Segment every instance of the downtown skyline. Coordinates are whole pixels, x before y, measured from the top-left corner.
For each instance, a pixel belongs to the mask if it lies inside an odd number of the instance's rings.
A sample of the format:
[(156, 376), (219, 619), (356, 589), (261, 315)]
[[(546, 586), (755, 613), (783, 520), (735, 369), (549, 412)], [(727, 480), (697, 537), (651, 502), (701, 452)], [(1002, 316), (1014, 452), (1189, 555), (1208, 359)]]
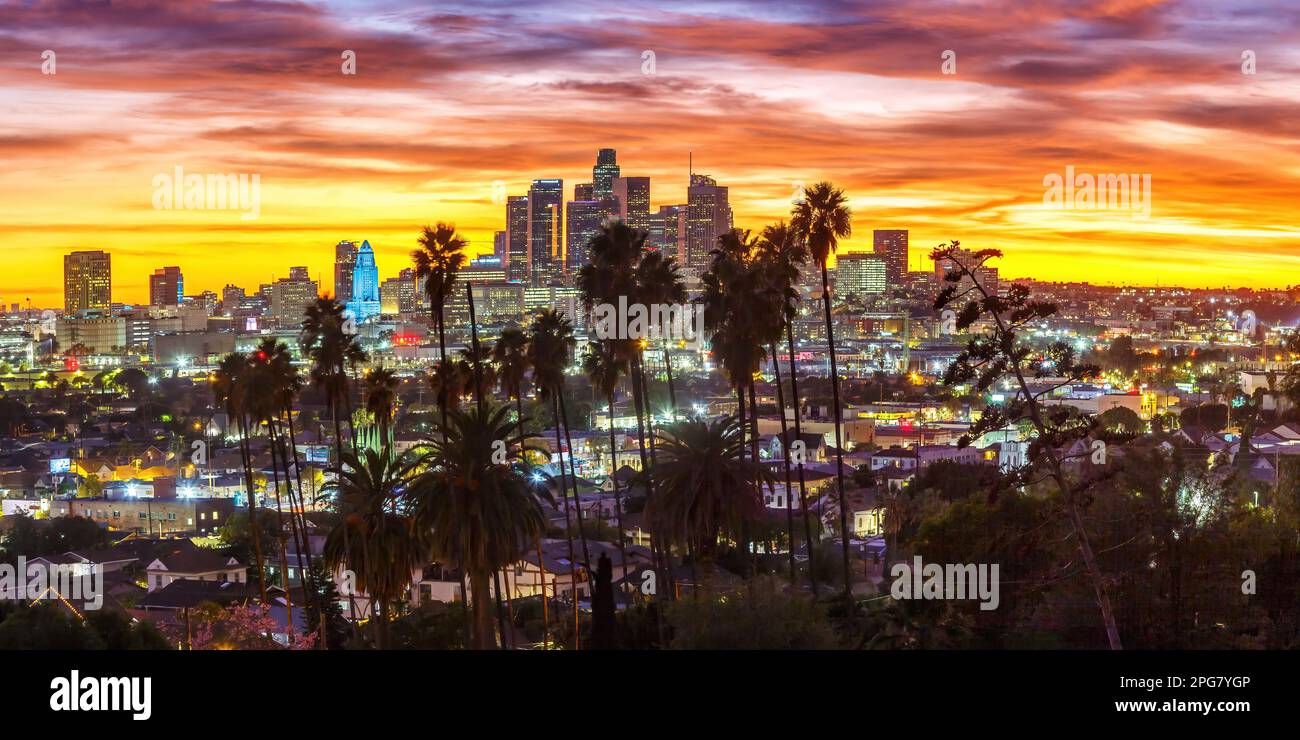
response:
[[(1114, 284), (1283, 287), (1300, 261), (1290, 215), (1300, 164), (1287, 122), (1295, 119), (1297, 11), (1280, 8), (1228, 12), (1204, 3), (1113, 3), (1103, 10), (1026, 7), (994, 14), (963, 6), (893, 8), (825, 2), (790, 10), (742, 3), (669, 4), (651, 11), (568, 3), (552, 14), (493, 3), (440, 5), (437, 14), (408, 5), (359, 21), (340, 5), (145, 6), (111, 14), (88, 7), (69, 25), (41, 6), (0, 8), (8, 49), (0, 63), (4, 101), (17, 102), (0, 145), (9, 163), (0, 184), (11, 196), (0, 216), (11, 249), (10, 268), (0, 279), (0, 301), (56, 305), (60, 299), (59, 266), (66, 252), (102, 249), (114, 254), (114, 300), (147, 300), (149, 274), (161, 265), (181, 264), (192, 292), (234, 283), (251, 287), (296, 264), (329, 283), (333, 245), (341, 238), (370, 239), (384, 279), (407, 261), (421, 223), (453, 221), (478, 254), (488, 253), (506, 215), (494, 192), (523, 195), (535, 178), (563, 178), (570, 201), (572, 183), (587, 182), (596, 148), (616, 148), (624, 174), (651, 177), (651, 209), (686, 202), (688, 160), (729, 188), (737, 227), (755, 229), (786, 214), (796, 184), (831, 178), (851, 193), (855, 232), (842, 248), (869, 252), (873, 229), (909, 229), (912, 270), (942, 240), (1005, 250), (1004, 276)], [(233, 211), (159, 211), (151, 206), (152, 178), (179, 165), (192, 172), (259, 174), (262, 188), (259, 219), (244, 221)], [(1151, 175), (1151, 217), (1138, 220), (1126, 212), (1043, 210), (1044, 178), (1067, 169)], [(340, 52), (356, 51), (357, 75), (340, 74)], [(58, 52), (57, 74), (40, 74), (44, 49)], [(1255, 75), (1243, 74), (1243, 50), (1257, 54)], [(955, 51), (955, 75), (941, 71), (943, 51)]]

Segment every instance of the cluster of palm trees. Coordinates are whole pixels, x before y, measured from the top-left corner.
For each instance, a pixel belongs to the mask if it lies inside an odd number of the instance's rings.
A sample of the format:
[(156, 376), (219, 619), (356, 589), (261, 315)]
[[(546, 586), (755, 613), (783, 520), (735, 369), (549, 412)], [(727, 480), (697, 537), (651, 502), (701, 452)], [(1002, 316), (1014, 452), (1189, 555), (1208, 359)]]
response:
[[(578, 579), (593, 570), (580, 502), (565, 387), (576, 345), (571, 319), (552, 309), (539, 312), (527, 327), (505, 329), (491, 348), (474, 342), (454, 360), (446, 354), (446, 308), (459, 284), (467, 243), (450, 223), (424, 227), (413, 260), (438, 331), (439, 359), (429, 376), (440, 415), (432, 434), (404, 456), (393, 452), (397, 381), (392, 371), (377, 367), (366, 375), (364, 407), (377, 433), (364, 445), (354, 420), (352, 388), (366, 356), (357, 342), (355, 325), (341, 304), (323, 296), (306, 311), (298, 344), (310, 363), (310, 381), (329, 403), (335, 434), (337, 480), (327, 488), (339, 518), (326, 540), (325, 565), (353, 572), (356, 587), (372, 599), (376, 643), (384, 645), (386, 625), (417, 570), (432, 560), (453, 566), (469, 579), (474, 644), (485, 649), (497, 645), (489, 606), (502, 592), (489, 581), (537, 545), (545, 530), (544, 505), (556, 502), (531, 466), (539, 452), (526, 444), (523, 401), (529, 385), (555, 419), (554, 462), (545, 477), (556, 483), (564, 519), (572, 578), (576, 640)], [(814, 533), (806, 499), (802, 459), (792, 459), (777, 346), (787, 342), (794, 440), (802, 433), (792, 320), (798, 315), (800, 271), (810, 256), (821, 268), (839, 457), (841, 424), (826, 261), (850, 231), (850, 214), (842, 191), (822, 182), (806, 189), (788, 224), (771, 224), (756, 238), (739, 229), (720, 236), (700, 296), (714, 353), (736, 395), (737, 414), (710, 421), (678, 414), (669, 338), (653, 331), (643, 338), (600, 338), (591, 340), (580, 364), (593, 389), (608, 403), (611, 463), (621, 563), (627, 573), (622, 489), (613, 473), (618, 469), (615, 405), (625, 382), (635, 410), (637, 446), (656, 569), (671, 576), (674, 558), (708, 559), (725, 543), (747, 550), (747, 528), (762, 515), (761, 488), (775, 480), (759, 457), (755, 381), (770, 359), (781, 410), (786, 487), (791, 492), (797, 468), (804, 540), (812, 557)], [(293, 403), (303, 383), (284, 345), (267, 339), (252, 354), (227, 356), (214, 378), (214, 394), (237, 427), (248, 489), (254, 491), (249, 438), (263, 429), (271, 443), (278, 543), (260, 543), (256, 495), (249, 500), (259, 587), (265, 593), (265, 558), (277, 554), (287, 579), (287, 537), (309, 558), (304, 500), (295, 453)], [(577, 274), (577, 285), (588, 316), (600, 304), (681, 305), (688, 297), (675, 260), (645, 247), (646, 234), (611, 219), (588, 244), (589, 261)], [(671, 411), (671, 421), (657, 426), (649, 394), (650, 354), (661, 357)], [(849, 546), (840, 456), (838, 486), (846, 594), (850, 587)], [(793, 496), (786, 507), (791, 579), (795, 579)], [(460, 409), (464, 397), (473, 396), (473, 408)], [(502, 621), (501, 645), (509, 639)], [(473, 291), (465, 286), (473, 312)]]

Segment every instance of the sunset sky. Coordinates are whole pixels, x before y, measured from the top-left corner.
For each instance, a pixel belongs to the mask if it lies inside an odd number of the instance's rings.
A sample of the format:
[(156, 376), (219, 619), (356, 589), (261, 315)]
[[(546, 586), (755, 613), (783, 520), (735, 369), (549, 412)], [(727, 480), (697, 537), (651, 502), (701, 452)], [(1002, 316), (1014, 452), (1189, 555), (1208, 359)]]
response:
[[(872, 228), (910, 228), (913, 270), (931, 246), (954, 237), (971, 247), (1004, 249), (1003, 275), (1113, 283), (1278, 286), (1300, 283), (1300, 4), (1293, 2), (742, 2), (408, 2), (247, 2), (0, 3), (0, 223), (6, 255), (0, 275), (0, 302), (61, 306), (61, 255), (75, 249), (107, 249), (113, 253), (114, 300), (147, 300), (147, 275), (159, 265), (181, 265), (189, 294), (234, 283), (252, 290), (300, 264), (329, 283), (335, 241), (370, 239), (383, 279), (407, 265), (420, 223), (452, 220), (479, 250), (490, 250), (492, 231), (504, 228), (504, 206), (493, 203), (493, 181), (520, 195), (533, 177), (563, 177), (568, 199), (575, 183), (588, 181), (598, 147), (616, 147), (624, 174), (652, 177), (652, 206), (684, 202), (688, 161), (730, 188), (738, 227), (754, 228), (787, 215), (794, 185), (828, 178), (847, 190), (856, 215), (848, 249), (869, 248)], [(197, 173), (259, 173), (261, 180), (260, 218), (242, 221), (237, 211), (154, 210), (153, 177), (178, 167)], [(1071, 166), (1081, 173), (1150, 173), (1152, 213), (1143, 219), (1123, 210), (1051, 210), (1043, 208), (1043, 178)], [(344, 49), (356, 51), (357, 75), (340, 73)], [(1242, 50), (1255, 51), (1257, 74), (1242, 74)], [(956, 52), (956, 75), (941, 74), (943, 51)], [(42, 74), (42, 51), (56, 52), (56, 75)], [(655, 75), (642, 74), (646, 50), (655, 52)]]

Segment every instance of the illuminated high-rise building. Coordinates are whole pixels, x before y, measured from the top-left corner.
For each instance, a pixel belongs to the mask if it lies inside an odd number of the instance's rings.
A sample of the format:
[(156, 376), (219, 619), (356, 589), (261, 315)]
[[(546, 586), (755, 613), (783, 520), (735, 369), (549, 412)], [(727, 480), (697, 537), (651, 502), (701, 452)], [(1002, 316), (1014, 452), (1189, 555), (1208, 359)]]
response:
[(506, 202), (506, 248), (502, 263), (506, 270), (508, 279), (514, 281), (526, 281), (530, 274), (528, 257), (529, 253), (529, 241), (528, 237), (529, 219), (528, 196), (509, 196)]
[(593, 189), (592, 200), (604, 200), (613, 198), (613, 180), (619, 176), (620, 169), (616, 162), (616, 150), (609, 148), (599, 149), (597, 160), (593, 170), (593, 177), (592, 181)]
[(692, 173), (688, 189), (686, 249), (684, 271), (689, 276), (699, 277), (707, 271), (710, 261), (709, 253), (716, 247), (718, 237), (732, 229), (732, 212), (728, 199), (728, 187), (718, 186), (714, 179), (706, 175)]
[(183, 300), (183, 277), (179, 266), (167, 266), (155, 270), (150, 276), (149, 282), (150, 288), (150, 305), (157, 306), (170, 306), (179, 305)]
[(563, 179), (534, 179), (527, 198), (528, 212), (528, 259), (530, 284), (543, 285), (559, 276), (563, 269), (563, 243), (564, 235), (563, 220)]
[(345, 305), (351, 299), (354, 267), (356, 262), (357, 248), (354, 242), (343, 240), (336, 245), (336, 254), (334, 266), (334, 284), (335, 300)]
[(886, 277), (889, 285), (893, 287), (901, 286), (908, 270), (908, 246), (909, 232), (905, 230), (873, 230), (873, 247), (875, 255), (883, 259), (886, 266)]
[(64, 277), (65, 313), (72, 313), (85, 310), (108, 310), (111, 306), (111, 259), (109, 253), (102, 251), (78, 251), (64, 256)]
[(601, 226), (607, 215), (604, 202), (592, 200), (580, 201), (574, 200), (566, 204), (565, 270), (570, 273), (576, 272), (586, 260), (588, 241), (599, 232)]
[(613, 197), (617, 202), (617, 214), (624, 223), (633, 228), (643, 231), (650, 230), (650, 177), (623, 177), (619, 176), (613, 179)]
[(580, 183), (574, 185), (574, 191), (573, 200), (586, 201), (596, 200), (594, 186), (592, 183)]
[(660, 207), (658, 211), (650, 216), (648, 229), (649, 233), (646, 244), (648, 248), (656, 249), (667, 256), (675, 258), (679, 264), (685, 264), (687, 226), (686, 221), (687, 207), (683, 205), (668, 205)]
[(838, 298), (846, 298), (851, 295), (861, 298), (871, 295), (877, 295), (885, 292), (887, 281), (886, 263), (883, 258), (872, 253), (856, 252), (845, 252), (837, 256), (834, 270), (835, 286), (834, 295)]
[(346, 305), (357, 322), (362, 322), (381, 313), (378, 272), (372, 247), (367, 240), (363, 242), (356, 255), (351, 293), (351, 298)]

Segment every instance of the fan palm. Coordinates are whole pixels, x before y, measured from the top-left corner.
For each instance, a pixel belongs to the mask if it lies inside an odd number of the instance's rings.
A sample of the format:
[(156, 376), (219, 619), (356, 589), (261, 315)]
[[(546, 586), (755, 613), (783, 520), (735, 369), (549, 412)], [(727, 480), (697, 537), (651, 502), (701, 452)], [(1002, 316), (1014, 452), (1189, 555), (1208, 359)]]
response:
[(528, 338), (521, 329), (511, 327), (503, 330), (492, 350), (491, 356), (495, 371), (496, 378), (507, 398), (513, 396), (516, 402), (517, 420), (520, 424), (519, 437), (519, 444), (522, 450), (523, 442), (522, 422), (524, 417), (522, 401), (522, 385), (529, 369), (528, 352)]
[(610, 479), (613, 485), (616, 507), (616, 525), (618, 529), (618, 543), (623, 573), (627, 573), (627, 561), (623, 533), (622, 518), (623, 508), (621, 500), (620, 487), (616, 475), (618, 468), (617, 462), (618, 452), (615, 433), (615, 394), (620, 380), (628, 371), (628, 362), (620, 356), (617, 348), (611, 340), (600, 340), (588, 344), (583, 360), (583, 370), (594, 388), (608, 403), (610, 456)]
[[(440, 222), (433, 227), (425, 225), (418, 240), (419, 246), (412, 254), (417, 279), (423, 280), (424, 292), (430, 303), (431, 317), (437, 326), (440, 363), (448, 361), (446, 346), (445, 325), (445, 307), (451, 297), (459, 272), (467, 262), (464, 251), (469, 243), (456, 230), (454, 225)], [(446, 427), (448, 406), (442, 408), (442, 425)]]
[(367, 388), (366, 409), (374, 417), (380, 433), (381, 446), (387, 446), (392, 444), (391, 434), (396, 396), (397, 378), (391, 370), (380, 367), (371, 370), (366, 377)]
[(247, 391), (247, 359), (242, 355), (232, 352), (221, 359), (213, 379), (214, 404), (224, 407), (229, 423), (234, 424), (238, 434), (240, 454), (248, 500), (249, 521), (257, 570), (259, 593), (262, 600), (266, 604), (265, 563), (260, 538), (261, 529), (258, 525), (256, 498), (252, 473), (250, 452), (248, 444), (246, 399)]
[(659, 496), (647, 502), (646, 514), (656, 536), (669, 544), (681, 546), (707, 557), (715, 552), (720, 538), (735, 538), (746, 525), (755, 521), (763, 511), (760, 486), (772, 480), (771, 473), (755, 461), (745, 460), (742, 426), (737, 417), (725, 416), (714, 420), (690, 419), (667, 425), (660, 434), (659, 459), (652, 473), (658, 484)]
[(425, 564), (426, 547), (407, 516), (395, 512), (392, 505), (404, 492), (415, 473), (417, 461), (409, 457), (398, 458), (383, 450), (366, 449), (359, 454), (349, 451), (343, 454), (338, 480), (327, 485), (324, 491), (333, 495), (335, 507), (341, 518), (325, 538), (324, 549), (325, 562), (331, 570), (347, 569), (354, 574), (357, 589), (366, 593), (374, 607), (376, 643), (381, 648), (386, 645), (386, 626), (392, 606), (400, 600), (412, 581), (414, 572)]
[(805, 188), (802, 199), (793, 209), (791, 228), (806, 245), (815, 263), (820, 265), (822, 278), (822, 296), (829, 357), (835, 432), (837, 474), (835, 479), (838, 498), (846, 600), (851, 598), (852, 580), (849, 549), (850, 544), (843, 484), (842, 423), (836, 353), (832, 321), (828, 266), (829, 257), (837, 250), (839, 240), (847, 238), (852, 234), (851, 211), (843, 191), (828, 182), (820, 182)]
[(301, 351), (311, 362), (310, 378), (313, 386), (324, 393), (330, 405), (335, 432), (336, 460), (342, 456), (342, 429), (340, 419), (345, 413), (351, 425), (352, 412), (348, 378), (346, 368), (365, 361), (366, 355), (357, 342), (343, 304), (323, 295), (307, 308), (300, 330), (299, 343)]
[(428, 451), (421, 462), (428, 470), (414, 480), (405, 495), (417, 528), (428, 541), (430, 554), (439, 561), (457, 560), (470, 576), (476, 642), (481, 649), (494, 648), (492, 614), (488, 608), (492, 600), (489, 577), (514, 562), (533, 546), (546, 528), (538, 494), (519, 464), (495, 462), (497, 441), (511, 438), (517, 424), (508, 420), (509, 407), (504, 405), (449, 412), (449, 427), (439, 429), (439, 437), (427, 440)]
[[(793, 322), (798, 312), (800, 266), (807, 260), (807, 250), (783, 221), (764, 228), (757, 245), (759, 259), (766, 267), (771, 289), (781, 304), (781, 311), (777, 316), (787, 340), (795, 439), (802, 439), (801, 413), (793, 333)], [(791, 463), (789, 449), (791, 443), (785, 410), (785, 402), (776, 345), (780, 340), (779, 336), (770, 345), (780, 418), (787, 493), (787, 524), (790, 547), (791, 578), (794, 579), (794, 539), (791, 506), (791, 497), (795, 495), (791, 479)], [(798, 494), (803, 522), (805, 543), (809, 554), (808, 572), (812, 593), (817, 593), (811, 520), (806, 499), (806, 479), (802, 455), (797, 462), (799, 487)]]
[[(560, 455), (558, 466), (561, 499), (563, 503), (566, 525), (565, 529), (571, 563), (576, 563), (571, 532), (568, 490), (565, 480), (563, 445), (561, 434), (565, 416), (563, 409), (564, 372), (568, 365), (576, 343), (569, 320), (563, 314), (547, 308), (536, 315), (531, 326), (528, 347), (528, 360), (533, 369), (534, 382), (543, 401), (551, 400), (556, 426), (555, 435), (556, 453)], [(584, 552), (583, 563), (590, 564), (580, 508), (576, 518)], [(573, 567), (572, 574), (574, 605), (575, 641), (577, 638), (577, 568)], [(578, 505), (578, 483), (576, 474), (572, 476), (574, 505)], [(571, 447), (568, 455), (571, 466), (573, 457)]]

